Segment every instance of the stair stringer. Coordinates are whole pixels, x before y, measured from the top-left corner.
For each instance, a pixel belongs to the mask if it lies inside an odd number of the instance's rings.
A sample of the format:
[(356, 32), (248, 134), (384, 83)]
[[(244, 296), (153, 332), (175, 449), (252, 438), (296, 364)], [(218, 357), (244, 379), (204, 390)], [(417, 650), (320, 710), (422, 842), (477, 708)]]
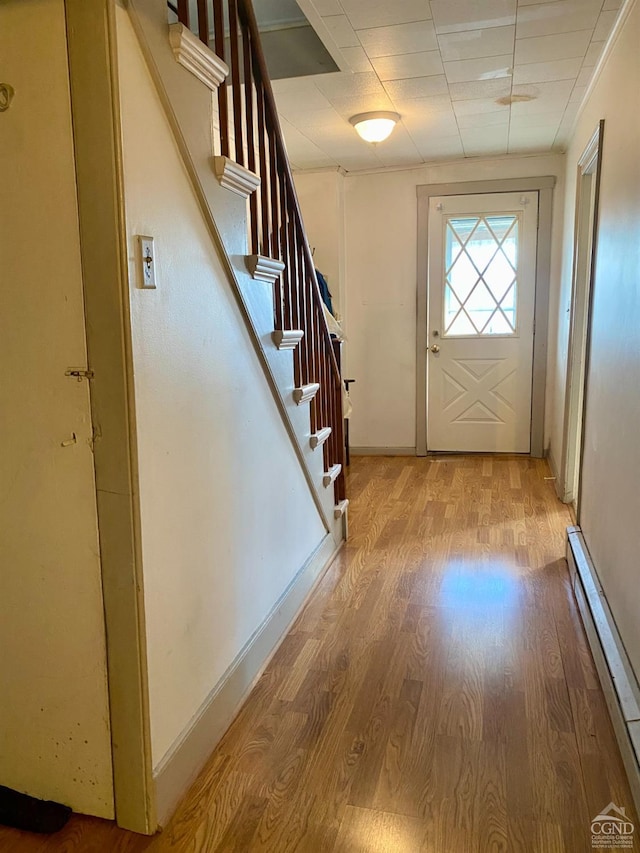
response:
[(261, 364), (324, 525), (337, 544), (345, 538), (346, 523), (343, 518), (334, 519), (334, 489), (323, 488), (324, 466), (322, 450), (311, 450), (309, 439), (311, 434), (309, 404), (297, 405), (294, 400), (293, 351), (277, 349), (272, 339), (274, 309), (272, 284), (253, 280), (246, 266), (248, 247), (248, 203), (244, 198), (221, 186), (214, 172), (213, 128), (217, 121), (213, 92), (195, 76), (177, 63), (170, 46), (165, 0), (128, 0), (128, 10), (149, 70), (164, 108), (206, 224), (228, 275), (228, 281), (235, 296)]

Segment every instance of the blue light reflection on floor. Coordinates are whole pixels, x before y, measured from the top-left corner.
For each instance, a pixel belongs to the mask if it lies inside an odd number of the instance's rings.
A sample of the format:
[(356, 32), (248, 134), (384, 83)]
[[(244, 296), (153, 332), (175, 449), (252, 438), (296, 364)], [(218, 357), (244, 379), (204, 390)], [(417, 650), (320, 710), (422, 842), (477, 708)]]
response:
[(466, 563), (462, 561), (448, 563), (440, 584), (440, 605), (453, 608), (470, 607), (485, 609), (511, 609), (518, 605), (519, 593), (518, 580), (508, 566), (493, 562), (482, 563)]

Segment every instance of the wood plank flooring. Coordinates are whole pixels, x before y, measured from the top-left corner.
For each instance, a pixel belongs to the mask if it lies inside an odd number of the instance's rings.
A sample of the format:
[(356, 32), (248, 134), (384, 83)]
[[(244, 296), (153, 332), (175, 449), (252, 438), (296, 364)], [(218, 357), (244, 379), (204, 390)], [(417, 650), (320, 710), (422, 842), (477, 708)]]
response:
[(164, 833), (148, 840), (95, 819), (75, 817), (60, 834), (44, 839), (0, 828), (0, 851), (14, 853), (138, 853), (260, 851), (315, 853), (488, 853), (580, 853), (591, 850), (590, 820), (613, 800), (637, 823), (628, 785), (568, 579), (564, 553), (568, 510), (556, 500), (546, 462), (520, 457), (353, 458), (349, 476), (351, 536)]

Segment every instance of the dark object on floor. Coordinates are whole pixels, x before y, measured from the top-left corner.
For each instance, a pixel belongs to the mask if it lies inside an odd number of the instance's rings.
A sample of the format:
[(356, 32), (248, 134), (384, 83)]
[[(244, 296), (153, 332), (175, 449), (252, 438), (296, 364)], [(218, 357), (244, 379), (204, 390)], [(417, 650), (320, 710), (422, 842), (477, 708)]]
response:
[(72, 812), (71, 808), (55, 802), (39, 800), (0, 785), (0, 824), (14, 828), (43, 834), (56, 832), (63, 828), (68, 821)]

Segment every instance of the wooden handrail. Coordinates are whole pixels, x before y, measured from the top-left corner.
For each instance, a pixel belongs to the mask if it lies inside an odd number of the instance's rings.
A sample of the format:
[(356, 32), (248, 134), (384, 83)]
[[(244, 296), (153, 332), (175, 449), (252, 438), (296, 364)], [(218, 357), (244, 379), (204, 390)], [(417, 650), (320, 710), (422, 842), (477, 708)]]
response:
[[(249, 203), (249, 239), (252, 252), (284, 261), (285, 271), (274, 287), (274, 325), (277, 330), (301, 329), (305, 335), (293, 354), (296, 386), (317, 382), (321, 388), (311, 405), (312, 432), (330, 425), (332, 434), (322, 447), (326, 471), (339, 462), (343, 469), (333, 485), (337, 499), (344, 499), (344, 426), (342, 415), (342, 379), (324, 313), (323, 303), (283, 137), (276, 104), (260, 39), (259, 30), (251, 0), (197, 0), (197, 35), (209, 46), (209, 21), (213, 20), (213, 36), (216, 55), (230, 64), (230, 78), (219, 86), (218, 97), (221, 153), (260, 175), (260, 187)], [(178, 20), (192, 30), (187, 0), (177, 0)], [(229, 25), (228, 34), (224, 29), (225, 19)]]

